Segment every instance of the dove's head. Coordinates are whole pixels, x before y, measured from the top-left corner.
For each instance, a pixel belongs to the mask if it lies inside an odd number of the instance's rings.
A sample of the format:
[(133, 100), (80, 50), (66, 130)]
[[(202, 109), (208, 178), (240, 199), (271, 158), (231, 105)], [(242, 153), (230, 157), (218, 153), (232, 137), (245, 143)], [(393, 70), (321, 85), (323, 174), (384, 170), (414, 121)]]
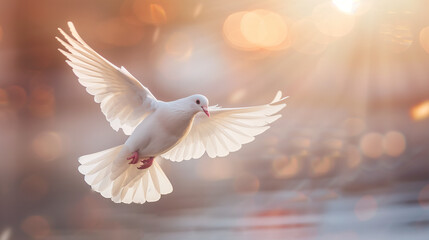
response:
[(210, 114), (208, 110), (208, 106), (209, 102), (207, 98), (204, 96), (200, 94), (196, 94), (189, 97), (189, 98), (191, 102), (191, 107), (196, 113), (202, 111), (200, 112), (204, 112), (209, 118), (210, 116)]

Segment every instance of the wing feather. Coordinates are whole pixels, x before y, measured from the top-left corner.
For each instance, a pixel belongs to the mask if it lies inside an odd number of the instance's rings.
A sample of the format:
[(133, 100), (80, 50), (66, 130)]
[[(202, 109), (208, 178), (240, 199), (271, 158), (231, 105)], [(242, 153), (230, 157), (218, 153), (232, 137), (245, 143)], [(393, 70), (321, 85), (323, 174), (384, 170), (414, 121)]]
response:
[(178, 144), (174, 148), (161, 156), (164, 158), (179, 162), (183, 160), (188, 160), (192, 158), (199, 158), (206, 152), (210, 158), (227, 156), (230, 152), (234, 152), (240, 149), (242, 145), (253, 141), (255, 137), (271, 127), (268, 125), (279, 119), (281, 115), (277, 113), (286, 106), (285, 101), (287, 97), (282, 98), (282, 93), (279, 91), (271, 103), (263, 105), (250, 107), (238, 108), (223, 108), (216, 106), (209, 107), (209, 110), (211, 115), (208, 119), (203, 113), (198, 113), (195, 118), (191, 129), (187, 136)]
[(70, 36), (61, 29), (59, 29), (65, 40), (56, 38), (64, 47), (67, 51), (60, 49), (58, 50), (67, 57), (66, 63), (71, 67), (73, 72), (79, 79), (79, 83), (85, 87), (87, 92), (94, 96), (94, 101), (100, 104), (101, 110), (112, 127), (117, 132), (121, 127), (125, 134), (130, 135), (141, 121), (156, 109), (158, 101), (146, 87), (144, 86), (123, 67), (119, 68), (108, 61), (96, 52), (80, 37), (72, 23), (68, 22), (72, 37)]

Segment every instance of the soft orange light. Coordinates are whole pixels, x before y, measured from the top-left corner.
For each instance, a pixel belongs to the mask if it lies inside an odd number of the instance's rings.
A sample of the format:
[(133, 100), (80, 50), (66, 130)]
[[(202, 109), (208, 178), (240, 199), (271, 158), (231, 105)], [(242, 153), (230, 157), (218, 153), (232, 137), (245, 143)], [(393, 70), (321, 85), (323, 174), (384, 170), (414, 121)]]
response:
[(321, 4), (315, 7), (313, 11), (312, 18), (315, 25), (319, 31), (328, 36), (337, 37), (341, 37), (346, 35), (351, 32), (354, 26), (355, 22), (355, 18), (352, 16), (341, 12), (336, 9), (331, 3), (327, 2), (328, 3)]
[(411, 109), (411, 115), (414, 120), (419, 121), (425, 119), (429, 117), (429, 100), (427, 100), (415, 106)]
[(168, 39), (165, 46), (166, 52), (172, 56), (179, 60), (186, 60), (191, 56), (193, 48), (192, 45), (191, 39), (186, 34), (182, 33), (173, 33)]
[(334, 150), (338, 150), (342, 149), (343, 145), (343, 141), (340, 139), (334, 138), (330, 138), (325, 141), (325, 146), (330, 149)]
[(241, 20), (240, 29), (242, 33), (246, 40), (260, 47), (272, 47), (276, 46), (280, 44), (286, 39), (287, 31), (287, 27), (285, 22), (281, 16), (277, 14), (270, 12), (266, 10), (259, 9), (259, 10), (252, 11), (245, 14)]
[(354, 211), (357, 218), (361, 221), (365, 221), (369, 220), (375, 216), (377, 211), (377, 203), (376, 199), (372, 196), (368, 195), (363, 197), (359, 199), (355, 206), (355, 207)]
[(203, 8), (203, 4), (202, 3), (198, 3), (194, 9), (193, 13), (193, 17), (195, 18), (199, 16), (201, 13)]
[(153, 33), (152, 38), (152, 42), (154, 43), (158, 41), (160, 33), (160, 27), (157, 27)]
[(237, 12), (228, 16), (224, 23), (223, 28), (223, 32), (226, 39), (231, 45), (233, 47), (237, 48), (241, 50), (253, 50), (258, 49), (257, 45), (247, 41), (247, 40), (243, 35), (241, 29), (240, 31), (241, 25), (241, 21), (243, 17), (247, 12), (243, 11), (241, 12)]
[(421, 207), (427, 210), (429, 210), (429, 185), (427, 185), (419, 192), (418, 199), (419, 203)]
[(381, 27), (380, 35), (383, 48), (394, 53), (400, 53), (405, 51), (412, 45), (413, 41), (413, 34), (409, 26), (405, 24), (393, 24), (390, 23), (386, 24), (382, 24)]
[(285, 178), (291, 178), (297, 175), (301, 170), (301, 165), (297, 157), (292, 157), (288, 158), (287, 156), (283, 156), (276, 159), (272, 162), (272, 170), (275, 177), (280, 179)]
[(333, 169), (334, 165), (334, 160), (330, 157), (326, 156), (322, 158), (316, 157), (311, 163), (311, 168), (314, 175), (315, 176), (323, 176), (330, 172)]
[(229, 99), (230, 102), (232, 103), (236, 103), (242, 100), (246, 95), (246, 89), (244, 88), (240, 89), (239, 89), (232, 93), (230, 98)]
[(230, 15), (225, 21), (223, 31), (226, 38), (229, 41), (233, 47), (244, 50), (266, 49), (271, 50), (282, 50), (290, 46), (290, 39), (287, 38), (288, 34), (288, 30), (286, 22), (282, 16), (267, 10), (257, 9), (257, 10), (246, 12), (248, 11), (238, 12)]
[(151, 17), (154, 23), (159, 24), (163, 24), (167, 22), (167, 18), (166, 13), (164, 9), (161, 5), (157, 4), (150, 4), (150, 11)]
[(62, 154), (63, 148), (63, 144), (60, 135), (54, 132), (42, 132), (33, 139), (31, 146), (32, 150), (36, 157), (37, 157), (42, 160), (47, 161), (51, 161), (56, 159)]
[(311, 145), (311, 140), (310, 138), (302, 137), (299, 137), (292, 139), (292, 143), (295, 147), (300, 148), (308, 149)]
[(377, 133), (369, 133), (364, 135), (361, 139), (360, 144), (360, 148), (363, 154), (368, 157), (373, 158), (378, 158), (382, 156), (383, 152), (383, 144), (382, 146), (383, 137), (381, 134)]
[(295, 195), (295, 196), (290, 199), (291, 202), (307, 202), (311, 200), (309, 196), (308, 197), (305, 193), (299, 192)]
[(3, 107), (8, 106), (9, 102), (9, 98), (7, 93), (4, 89), (0, 88), (0, 107)]
[(50, 225), (46, 218), (45, 218), (41, 216), (28, 216), (21, 224), (21, 230), (29, 236), (35, 239), (43, 239), (49, 236), (51, 233)]
[(361, 4), (360, 0), (332, 0), (332, 3), (341, 11), (348, 14), (352, 14), (356, 13)]
[(384, 152), (388, 155), (394, 157), (401, 155), (404, 151), (406, 147), (406, 141), (404, 136), (401, 132), (391, 131), (386, 134), (385, 135), (383, 139), (383, 144)]
[(135, 0), (133, 5), (133, 9), (134, 13), (140, 21), (145, 23), (159, 26), (171, 21), (175, 14), (175, 10), (177, 9), (176, 3), (171, 1), (167, 1), (145, 0)]
[(420, 41), (420, 44), (427, 53), (429, 53), (429, 26), (424, 28), (420, 31), (419, 39)]
[(332, 4), (340, 11), (346, 14), (353, 15), (360, 15), (364, 14), (370, 10), (372, 6), (372, 4), (371, 0), (332, 0)]

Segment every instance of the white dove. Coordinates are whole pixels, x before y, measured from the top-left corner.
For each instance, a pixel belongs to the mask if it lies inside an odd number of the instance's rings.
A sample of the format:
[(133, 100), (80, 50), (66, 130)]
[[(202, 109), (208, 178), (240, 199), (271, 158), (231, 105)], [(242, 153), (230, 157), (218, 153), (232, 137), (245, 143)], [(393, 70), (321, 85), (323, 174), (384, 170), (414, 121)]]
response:
[(113, 128), (118, 131), (121, 127), (126, 135), (130, 135), (124, 144), (96, 153), (79, 157), (79, 171), (85, 176), (85, 180), (92, 188), (106, 198), (111, 198), (113, 202), (136, 203), (153, 202), (159, 200), (161, 195), (172, 193), (173, 187), (155, 159), (162, 158), (177, 162), (185, 160), (200, 158), (206, 151), (210, 158), (225, 156), (240, 149), (242, 145), (253, 141), (255, 136), (262, 133), (268, 129), (267, 125), (279, 119), (282, 115), (274, 115), (286, 106), (280, 90), (271, 103), (258, 106), (238, 108), (223, 108), (216, 106), (209, 106), (209, 101), (205, 96), (197, 94), (170, 102), (166, 102), (156, 99), (150, 91), (144, 86), (123, 67), (119, 68), (114, 65), (101, 56), (85, 43), (78, 34), (72, 22), (67, 22), (74, 39), (59, 28), (66, 41), (56, 38), (68, 51), (58, 50), (68, 58), (67, 62), (72, 68), (79, 81), (101, 106), (102, 111)]

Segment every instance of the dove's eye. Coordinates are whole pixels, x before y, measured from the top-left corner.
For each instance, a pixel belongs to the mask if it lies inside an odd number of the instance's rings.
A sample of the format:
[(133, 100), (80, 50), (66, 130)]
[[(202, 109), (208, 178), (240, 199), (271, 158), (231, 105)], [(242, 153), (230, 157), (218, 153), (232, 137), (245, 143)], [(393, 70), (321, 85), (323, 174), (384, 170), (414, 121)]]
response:
[(196, 101), (196, 104), (200, 105), (198, 104), (200, 104), (200, 100), (198, 98)]

